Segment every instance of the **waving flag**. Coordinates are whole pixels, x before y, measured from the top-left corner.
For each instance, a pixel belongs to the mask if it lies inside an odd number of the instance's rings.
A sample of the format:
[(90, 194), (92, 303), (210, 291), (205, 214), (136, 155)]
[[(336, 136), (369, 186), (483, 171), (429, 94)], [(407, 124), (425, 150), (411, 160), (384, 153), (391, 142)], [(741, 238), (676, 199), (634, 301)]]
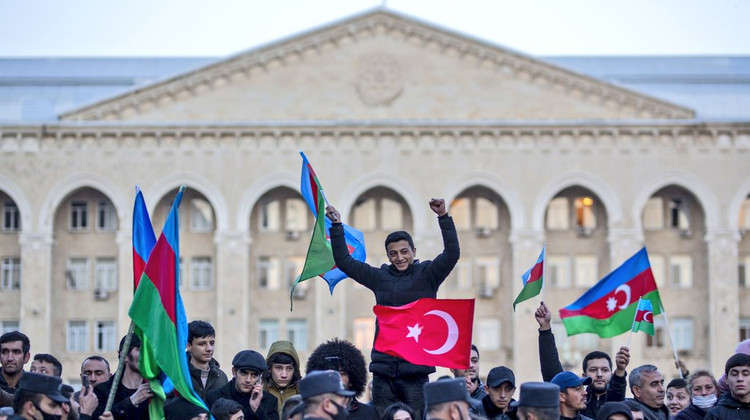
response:
[(183, 303), (179, 291), (179, 236), (178, 209), (185, 187), (181, 186), (173, 204), (160, 236), (153, 249), (147, 262), (128, 313), (135, 326), (135, 331), (142, 341), (139, 363), (141, 375), (148, 380), (155, 396), (149, 405), (149, 415), (152, 420), (164, 418), (163, 407), (165, 393), (159, 379), (160, 373), (165, 373), (174, 383), (174, 387), (181, 396), (194, 404), (206, 408), (205, 404), (193, 389), (190, 377), (185, 350), (187, 342), (187, 321)]
[(513, 304), (513, 310), (515, 311), (516, 304), (517, 304), (538, 295), (543, 287), (543, 281), (544, 265), (546, 257), (546, 244), (542, 250), (534, 266), (524, 273), (521, 278), (524, 286)]
[[(299, 152), (302, 157), (301, 185), (300, 191), (308, 206), (313, 214), (316, 218), (316, 224), (321, 223), (320, 212), (324, 215), (325, 201), (323, 190), (311, 165), (303, 152)], [(363, 234), (359, 231), (345, 224), (344, 225), (345, 239), (351, 256), (356, 260), (363, 261), (366, 259), (366, 252)], [(305, 280), (316, 276), (321, 276), (328, 284), (331, 295), (335, 286), (339, 281), (347, 277), (341, 270), (332, 265), (326, 271), (318, 273), (312, 273), (318, 269), (310, 271), (303, 270), (303, 275), (310, 275), (310, 277), (301, 276), (299, 281)], [(326, 217), (322, 217), (322, 233), (326, 241), (330, 242), (330, 238), (328, 233), (332, 222)], [(318, 245), (315, 252), (323, 252), (322, 247)], [(332, 252), (329, 244), (327, 248), (332, 260)], [(307, 258), (311, 257), (309, 250)], [(314, 258), (323, 258), (321, 255)], [(323, 200), (321, 205), (319, 198)]]
[(138, 186), (136, 186), (136, 195), (134, 204), (132, 232), (134, 285), (133, 292), (135, 292), (149, 256), (156, 242), (155, 234), (151, 222), (142, 192)]
[(406, 305), (398, 307), (376, 305), (373, 310), (377, 318), (378, 327), (374, 345), (375, 350), (401, 358), (415, 364), (460, 369), (468, 369), (471, 345), (474, 309), (474, 299), (441, 299), (423, 298)]
[(639, 302), (634, 321), (631, 331), (634, 332), (642, 331), (653, 336), (655, 332), (652, 304), (650, 300), (639, 299)]
[(659, 293), (651, 269), (645, 246), (619, 267), (602, 279), (573, 303), (560, 310), (560, 316), (569, 336), (581, 333), (594, 333), (603, 338), (611, 337), (624, 333), (631, 329), (632, 321), (635, 316), (639, 298), (650, 301), (654, 310), (653, 314), (658, 315), (662, 309)]

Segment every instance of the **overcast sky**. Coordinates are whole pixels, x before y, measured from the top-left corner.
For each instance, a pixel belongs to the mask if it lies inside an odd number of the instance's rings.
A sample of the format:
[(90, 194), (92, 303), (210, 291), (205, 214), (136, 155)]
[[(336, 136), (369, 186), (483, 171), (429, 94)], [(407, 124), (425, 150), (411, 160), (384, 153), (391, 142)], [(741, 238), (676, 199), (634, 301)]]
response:
[[(0, 0), (0, 56), (226, 56), (383, 5), (383, 1), (372, 0), (23, 0)], [(532, 55), (750, 55), (750, 0), (387, 0), (386, 7), (404, 14)]]

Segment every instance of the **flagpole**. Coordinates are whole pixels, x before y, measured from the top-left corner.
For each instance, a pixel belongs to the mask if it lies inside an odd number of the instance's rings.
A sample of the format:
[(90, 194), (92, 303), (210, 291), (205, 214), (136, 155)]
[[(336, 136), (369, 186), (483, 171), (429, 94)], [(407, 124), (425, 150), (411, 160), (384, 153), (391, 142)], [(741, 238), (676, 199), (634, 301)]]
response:
[(546, 262), (547, 258), (546, 253), (546, 241), (543, 245), (543, 254), (544, 254), (542, 262), (542, 302), (546, 302), (546, 279), (547, 281), (546, 272)]
[(121, 350), (120, 350), (118, 367), (113, 380), (113, 384), (110, 390), (104, 411), (110, 411), (114, 402), (115, 394), (119, 384), (127, 355), (130, 346), (132, 335), (134, 332), (134, 324), (131, 319), (130, 326)]
[[(669, 338), (672, 348), (674, 357), (676, 364), (679, 361), (673, 338), (669, 324), (667, 314), (660, 302), (659, 304), (661, 311), (664, 316), (665, 324)], [(680, 378), (684, 379), (683, 372), (682, 374), (682, 369), (677, 369), (679, 370)]]
[(633, 331), (640, 307), (640, 302), (641, 304), (642, 297), (639, 297), (638, 305), (636, 310), (628, 339), (626, 343), (626, 347), (630, 348), (630, 343), (633, 333)]

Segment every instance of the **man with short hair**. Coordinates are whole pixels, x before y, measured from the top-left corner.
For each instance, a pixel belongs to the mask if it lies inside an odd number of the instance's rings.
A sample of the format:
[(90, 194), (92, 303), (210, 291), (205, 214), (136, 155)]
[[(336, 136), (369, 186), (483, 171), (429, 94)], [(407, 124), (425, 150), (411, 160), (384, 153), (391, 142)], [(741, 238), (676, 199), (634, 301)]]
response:
[(723, 395), (715, 407), (710, 410), (705, 416), (705, 420), (734, 419), (750, 419), (750, 355), (742, 353), (736, 353), (728, 359), (725, 365), (725, 375), (727, 384), (729, 388), (729, 393)]
[(559, 417), (560, 393), (560, 389), (556, 384), (544, 382), (528, 382), (521, 385), (519, 400), (515, 405), (517, 409), (518, 420), (557, 420)]
[(94, 391), (99, 403), (91, 416), (97, 420), (104, 411), (111, 388), (116, 385), (114, 401), (111, 411), (116, 420), (136, 420), (148, 418), (148, 400), (154, 395), (149, 385), (142, 376), (139, 369), (139, 361), (141, 342), (137, 334), (132, 334), (130, 345), (125, 350), (124, 346), (127, 336), (121, 338), (117, 354), (126, 351), (125, 363), (119, 383), (114, 385), (114, 376), (94, 387)]
[(489, 420), (511, 420), (516, 419), (515, 409), (511, 405), (515, 391), (515, 377), (512, 370), (504, 366), (500, 366), (494, 368), (489, 372), (485, 386), (486, 395), (480, 401), (475, 413)]
[(102, 357), (97, 355), (93, 355), (86, 358), (81, 365), (81, 375), (87, 375), (90, 385), (95, 386), (100, 383), (106, 382), (110, 376), (110, 366), (108, 361)]
[(355, 393), (346, 389), (342, 386), (341, 377), (339, 372), (331, 370), (309, 372), (304, 378), (300, 380), (298, 388), (305, 408), (303, 418), (307, 420), (342, 420), (346, 419), (348, 414), (347, 407), (349, 403), (349, 399), (353, 397)]
[(231, 399), (239, 403), (242, 407), (244, 418), (248, 420), (279, 420), (278, 406), (276, 397), (263, 391), (262, 375), (266, 368), (265, 358), (259, 353), (253, 350), (243, 350), (235, 355), (232, 362), (232, 372), (233, 378), (223, 386), (208, 393), (205, 400), (209, 408), (213, 407), (214, 402), (221, 398)]
[(593, 380), (589, 377), (581, 377), (569, 371), (564, 371), (557, 374), (550, 382), (556, 385), (560, 388), (559, 397), (560, 420), (592, 420), (591, 418), (580, 414), (586, 408), (587, 392), (583, 385), (589, 386)]
[[(391, 306), (402, 306), (416, 301), (422, 298), (436, 298), (439, 288), (459, 260), (460, 251), (457, 233), (453, 220), (447, 212), (445, 200), (432, 198), (429, 203), (429, 207), (437, 216), (443, 239), (443, 251), (431, 261), (419, 261), (416, 257), (416, 249), (411, 236), (405, 231), (392, 232), (386, 237), (385, 244), (386, 254), (390, 264), (374, 267), (353, 258), (349, 253), (340, 214), (333, 206), (326, 207), (326, 214), (332, 223), (329, 231), (333, 256), (337, 267), (349, 277), (372, 291), (378, 305)], [(381, 415), (389, 405), (398, 402), (403, 402), (415, 409), (419, 418), (424, 405), (423, 394), (423, 385), (429, 381), (428, 375), (435, 372), (435, 367), (413, 364), (401, 358), (372, 349), (371, 356), (370, 370), (373, 374), (373, 405)]]
[(17, 385), (17, 389), (14, 396), (13, 409), (15, 414), (27, 420), (35, 420), (53, 418), (58, 418), (63, 415), (61, 404), (68, 401), (66, 397), (61, 394), (60, 389), (62, 382), (60, 378), (55, 376), (44, 375), (36, 373), (28, 373), (21, 376)]
[[(630, 361), (629, 348), (622, 346), (615, 356), (616, 368), (613, 375), (612, 368), (612, 360), (607, 353), (600, 351), (589, 352), (584, 358), (582, 363), (583, 375), (592, 378), (591, 384), (587, 388), (586, 408), (580, 413), (591, 418), (596, 417), (598, 410), (604, 403), (621, 401), (625, 399), (627, 384), (626, 378), (627, 374), (626, 369)], [(539, 353), (542, 376), (545, 381), (550, 381), (554, 376), (563, 371), (557, 350), (554, 336), (551, 329), (551, 313), (543, 301), (535, 313), (535, 318), (539, 325)]]
[(665, 391), (664, 388), (664, 378), (656, 366), (648, 364), (635, 368), (630, 374), (629, 378), (630, 388), (634, 398), (625, 400), (630, 407), (636, 406), (643, 412), (645, 420), (667, 420), (671, 418), (669, 411), (664, 402)]
[(3, 334), (0, 338), (0, 364), (2, 367), (0, 370), (0, 388), (9, 393), (14, 393), (18, 383), (23, 373), (23, 366), (30, 360), (30, 340), (26, 335), (18, 331), (13, 331)]
[(469, 420), (469, 408), (473, 402), (469, 395), (463, 378), (454, 379), (440, 380), (435, 382), (427, 383), (423, 387), (425, 406), (425, 418), (428, 420)]
[(475, 344), (471, 344), (469, 363), (470, 362), (468, 369), (450, 369), (455, 378), (464, 377), (466, 381), (467, 388), (471, 397), (480, 402), (486, 395), (485, 385), (481, 381), (479, 375), (479, 354), (478, 349)]
[(215, 346), (215, 331), (213, 327), (210, 323), (199, 320), (189, 322), (188, 327), (187, 352), (188, 366), (193, 388), (200, 397), (204, 399), (207, 393), (223, 386), (228, 382), (228, 377), (220, 368), (219, 364), (213, 357)]
[(62, 369), (62, 365), (60, 361), (51, 354), (41, 353), (37, 353), (33, 359), (30, 368), (30, 372), (59, 377), (61, 377)]
[(298, 395), (297, 384), (301, 377), (301, 368), (298, 354), (291, 341), (283, 340), (274, 342), (270, 347), (266, 359), (267, 367), (263, 374), (264, 391), (276, 397), (278, 405), (277, 410), (280, 413), (284, 401), (294, 395)]
[(224, 398), (220, 398), (214, 402), (211, 411), (211, 415), (217, 420), (244, 420), (244, 414), (240, 404), (233, 400)]

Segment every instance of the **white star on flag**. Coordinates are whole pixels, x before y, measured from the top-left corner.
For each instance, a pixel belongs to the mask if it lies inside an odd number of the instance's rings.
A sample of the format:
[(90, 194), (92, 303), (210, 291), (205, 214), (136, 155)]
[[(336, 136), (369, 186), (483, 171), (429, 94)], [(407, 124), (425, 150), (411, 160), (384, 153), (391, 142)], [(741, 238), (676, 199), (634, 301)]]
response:
[(419, 343), (418, 342), (419, 334), (420, 336), (423, 327), (420, 327), (418, 323), (413, 326), (409, 326), (407, 325), (409, 332), (406, 338), (414, 338), (415, 342)]
[(617, 301), (615, 297), (611, 297), (606, 301), (608, 311), (612, 312), (613, 311), (616, 309), (617, 305)]

